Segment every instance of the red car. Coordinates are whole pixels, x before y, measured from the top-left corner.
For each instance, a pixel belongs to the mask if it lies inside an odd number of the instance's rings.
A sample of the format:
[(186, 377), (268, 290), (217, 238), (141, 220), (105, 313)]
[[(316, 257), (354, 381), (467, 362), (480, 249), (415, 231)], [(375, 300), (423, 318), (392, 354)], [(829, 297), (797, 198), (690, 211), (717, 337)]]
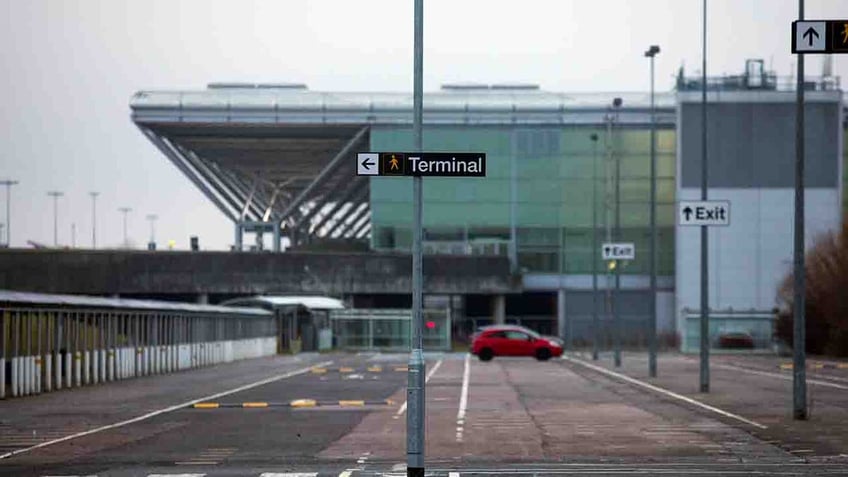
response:
[(533, 331), (523, 327), (510, 325), (494, 325), (484, 327), (473, 336), (472, 341), (471, 353), (477, 356), (482, 361), (489, 361), (495, 356), (525, 356), (534, 357), (542, 362), (552, 357), (559, 357), (563, 354), (562, 341), (557, 338), (541, 336)]

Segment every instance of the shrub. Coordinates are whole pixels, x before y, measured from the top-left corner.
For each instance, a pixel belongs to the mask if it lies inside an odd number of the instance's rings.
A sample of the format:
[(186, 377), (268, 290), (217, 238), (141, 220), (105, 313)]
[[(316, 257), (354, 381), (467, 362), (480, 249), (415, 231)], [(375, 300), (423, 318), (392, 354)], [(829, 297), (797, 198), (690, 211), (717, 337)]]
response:
[[(848, 220), (845, 216), (840, 231), (826, 233), (819, 236), (811, 249), (806, 252), (805, 274), (806, 280), (805, 309), (806, 351), (812, 354), (823, 354), (835, 356), (848, 356)], [(782, 281), (778, 290), (778, 300), (780, 305), (776, 330), (777, 337), (789, 344), (793, 345), (793, 276), (791, 272)]]

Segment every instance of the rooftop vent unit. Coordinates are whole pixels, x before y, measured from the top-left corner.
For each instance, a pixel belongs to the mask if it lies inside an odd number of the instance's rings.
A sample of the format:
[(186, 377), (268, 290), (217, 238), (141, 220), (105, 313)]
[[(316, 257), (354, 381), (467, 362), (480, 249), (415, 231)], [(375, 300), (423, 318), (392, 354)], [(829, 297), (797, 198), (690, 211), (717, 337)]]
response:
[(256, 85), (256, 88), (261, 89), (275, 89), (298, 90), (307, 90), (308, 88), (306, 84), (302, 83), (261, 83)]
[(540, 86), (537, 84), (523, 83), (502, 83), (498, 84), (493, 84), (489, 87), (493, 90), (510, 91), (536, 91), (540, 89)]
[(308, 89), (307, 85), (303, 83), (257, 83), (235, 82), (217, 82), (208, 84), (208, 89), (274, 89), (297, 90), (304, 90)]
[(441, 90), (446, 91), (482, 91), (489, 90), (489, 85), (480, 83), (448, 83), (441, 85)]

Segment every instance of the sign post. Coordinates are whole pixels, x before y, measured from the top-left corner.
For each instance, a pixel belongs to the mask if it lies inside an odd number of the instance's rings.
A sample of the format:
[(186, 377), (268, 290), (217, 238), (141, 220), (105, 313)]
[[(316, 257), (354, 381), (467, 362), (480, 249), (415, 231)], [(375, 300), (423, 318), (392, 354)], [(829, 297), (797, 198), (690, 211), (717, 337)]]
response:
[[(412, 293), (413, 312), (412, 316), (411, 351), (408, 363), (407, 405), (407, 476), (424, 477), (425, 411), (425, 365), (422, 336), (423, 328), (423, 312), (422, 224), (423, 212), (422, 195), (423, 177), (486, 177), (486, 153), (422, 152), (421, 130), (420, 69), (416, 67), (416, 93), (414, 102), (415, 132), (414, 152), (360, 152), (355, 155), (357, 176), (393, 177), (413, 177), (413, 233), (412, 256), (413, 260)], [(416, 32), (416, 62), (419, 54), (418, 37)], [(419, 14), (420, 0), (416, 0), (416, 19)], [(419, 24), (417, 19), (415, 28), (418, 33)]]

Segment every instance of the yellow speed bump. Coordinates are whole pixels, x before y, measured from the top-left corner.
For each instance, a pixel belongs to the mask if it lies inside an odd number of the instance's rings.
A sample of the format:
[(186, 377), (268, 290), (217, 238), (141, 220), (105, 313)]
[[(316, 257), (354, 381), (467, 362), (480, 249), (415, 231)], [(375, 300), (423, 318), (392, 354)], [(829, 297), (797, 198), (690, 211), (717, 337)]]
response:
[(242, 403), (242, 407), (245, 408), (265, 408), (269, 406), (270, 405), (266, 402), (244, 402), (246, 403)]
[(341, 400), (338, 402), (339, 406), (346, 407), (361, 407), (365, 405), (365, 402), (362, 400)]
[(368, 373), (369, 372), (373, 372), (377, 373), (378, 372), (382, 372), (382, 367), (380, 366), (371, 366), (367, 368)]
[(196, 403), (192, 406), (197, 409), (215, 409), (219, 408), (219, 403), (204, 402), (202, 403)]
[(394, 400), (390, 399), (386, 399), (385, 402), (386, 405), (392, 406), (396, 404), (396, 402)]
[(313, 374), (322, 374), (327, 373), (327, 369), (325, 368), (318, 367), (314, 367), (310, 369)]
[(788, 370), (793, 369), (793, 364), (789, 363), (785, 363), (780, 365), (780, 369)]
[(822, 369), (825, 367), (824, 364), (816, 363), (812, 365), (813, 370), (814, 369)]
[(354, 368), (350, 367), (343, 367), (339, 368), (339, 370), (340, 373), (350, 373), (354, 372)]
[(301, 408), (314, 407), (318, 404), (315, 400), (311, 399), (297, 399), (299, 400), (294, 400), (290, 402), (290, 406), (294, 408)]
[(839, 363), (838, 365), (837, 363), (837, 368), (840, 369), (848, 369), (848, 363)]
[(408, 372), (408, 367), (403, 366), (405, 367), (395, 367), (394, 370), (398, 372)]

